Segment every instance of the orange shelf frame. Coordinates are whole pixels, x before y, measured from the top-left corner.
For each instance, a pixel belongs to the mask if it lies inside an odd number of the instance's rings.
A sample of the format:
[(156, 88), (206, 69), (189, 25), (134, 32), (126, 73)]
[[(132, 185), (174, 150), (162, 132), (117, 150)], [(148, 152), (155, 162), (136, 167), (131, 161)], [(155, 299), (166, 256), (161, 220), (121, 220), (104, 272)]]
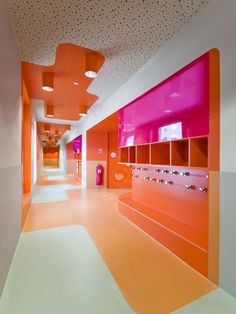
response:
[(170, 142), (166, 142), (164, 143), (157, 143), (151, 144), (151, 164), (162, 165), (170, 165)]
[(129, 149), (129, 163), (136, 163), (136, 147), (134, 146), (130, 146)]
[(201, 137), (197, 138), (191, 138), (190, 141), (190, 167), (208, 167), (208, 137)]
[(150, 145), (148, 144), (144, 145), (141, 145), (137, 146), (137, 158), (136, 162), (138, 163), (145, 164), (149, 164), (150, 162)]
[(181, 140), (173, 141), (171, 143), (171, 165), (178, 166), (189, 166), (189, 140), (187, 139), (183, 139), (185, 140)]

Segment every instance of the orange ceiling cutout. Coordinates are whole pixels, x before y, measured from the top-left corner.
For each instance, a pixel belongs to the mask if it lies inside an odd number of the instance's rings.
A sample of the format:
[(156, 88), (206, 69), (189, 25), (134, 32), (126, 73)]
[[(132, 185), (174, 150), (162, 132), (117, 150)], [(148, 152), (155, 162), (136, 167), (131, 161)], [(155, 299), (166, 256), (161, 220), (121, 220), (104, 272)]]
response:
[[(60, 44), (57, 49), (55, 65), (49, 66), (43, 66), (25, 62), (22, 62), (22, 74), (30, 99), (40, 99), (44, 101), (45, 105), (53, 105), (54, 109), (54, 118), (56, 123), (56, 119), (79, 120), (78, 109), (79, 105), (85, 105), (89, 108), (98, 98), (97, 96), (86, 92), (93, 79), (85, 76), (85, 67), (86, 55), (91, 54), (91, 53), (96, 55), (97, 63), (97, 70), (99, 70), (104, 62), (105, 59), (103, 55), (95, 51), (72, 44)], [(54, 92), (49, 92), (42, 90), (42, 72), (52, 72), (54, 77)], [(78, 82), (78, 85), (74, 85), (73, 82)], [(45, 108), (45, 118), (46, 116), (46, 106)]]
[[(70, 129), (70, 126), (68, 125), (61, 124), (47, 123), (41, 122), (37, 122), (37, 132), (39, 135), (43, 135), (52, 136), (59, 135), (60, 138), (64, 133), (65, 131)], [(45, 129), (48, 129), (49, 131), (47, 134), (45, 131)]]

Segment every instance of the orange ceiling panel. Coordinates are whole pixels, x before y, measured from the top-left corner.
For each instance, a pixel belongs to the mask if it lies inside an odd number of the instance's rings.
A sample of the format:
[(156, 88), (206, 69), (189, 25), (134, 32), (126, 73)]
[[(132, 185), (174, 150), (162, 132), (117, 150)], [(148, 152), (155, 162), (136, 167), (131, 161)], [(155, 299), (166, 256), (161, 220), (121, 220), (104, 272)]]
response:
[[(22, 62), (22, 71), (23, 79), (26, 85), (29, 96), (32, 99), (40, 99), (45, 101), (45, 105), (52, 105), (54, 108), (54, 119), (79, 120), (78, 109), (78, 105), (85, 105), (89, 108), (98, 98), (97, 96), (86, 92), (93, 79), (85, 76), (86, 56), (92, 53), (96, 55), (97, 63), (97, 70), (99, 70), (104, 62), (105, 59), (103, 55), (95, 51), (72, 44), (60, 44), (57, 49), (55, 65), (49, 66), (43, 66), (25, 62)], [(42, 89), (42, 72), (52, 72), (54, 79), (54, 92), (47, 92)], [(74, 85), (74, 82), (78, 82), (78, 85)], [(46, 115), (46, 109), (45, 111), (45, 117)]]

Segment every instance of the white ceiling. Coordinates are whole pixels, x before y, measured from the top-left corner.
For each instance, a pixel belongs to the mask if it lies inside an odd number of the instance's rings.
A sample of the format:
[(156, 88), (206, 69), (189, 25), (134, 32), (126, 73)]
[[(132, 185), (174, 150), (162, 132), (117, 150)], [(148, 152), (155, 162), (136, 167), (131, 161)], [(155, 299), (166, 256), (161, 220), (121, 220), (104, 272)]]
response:
[(106, 60), (98, 76), (90, 86), (88, 91), (99, 96), (96, 106), (100, 104), (110, 96), (156, 53), (158, 49), (170, 39), (201, 10), (209, 4), (210, 0), (91, 0), (8, 0), (11, 14), (16, 33), (22, 59), (26, 61), (42, 65), (49, 65), (54, 64), (56, 48), (61, 43), (72, 43), (98, 51), (105, 55)]

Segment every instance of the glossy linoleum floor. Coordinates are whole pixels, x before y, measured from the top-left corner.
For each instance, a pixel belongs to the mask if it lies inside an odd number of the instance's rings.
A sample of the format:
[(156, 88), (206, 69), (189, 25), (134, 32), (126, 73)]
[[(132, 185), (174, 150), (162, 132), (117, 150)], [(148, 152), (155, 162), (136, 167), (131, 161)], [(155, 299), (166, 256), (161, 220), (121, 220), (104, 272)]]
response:
[(235, 299), (228, 295), (172, 254), (157, 242), (152, 239), (121, 216), (117, 210), (117, 197), (123, 190), (91, 189), (82, 189), (76, 180), (69, 176), (64, 176), (60, 172), (44, 169), (43, 175), (38, 182), (33, 198), (33, 204), (24, 229), (24, 233), (19, 243), (1, 300), (0, 314), (39, 314), (43, 313), (58, 314), (62, 313), (71, 314), (104, 314), (127, 313), (154, 314), (177, 313), (226, 314), (236, 313), (236, 304)]

